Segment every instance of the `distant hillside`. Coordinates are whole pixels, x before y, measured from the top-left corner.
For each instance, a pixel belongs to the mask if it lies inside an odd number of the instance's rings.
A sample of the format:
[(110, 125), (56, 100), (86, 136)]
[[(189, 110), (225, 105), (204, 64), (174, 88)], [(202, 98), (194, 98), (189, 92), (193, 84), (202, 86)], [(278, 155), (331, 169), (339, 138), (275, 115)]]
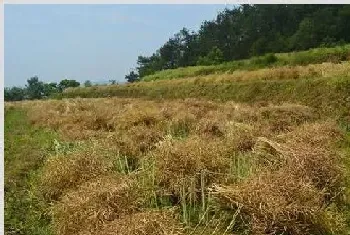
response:
[(312, 48), (333, 46), (350, 42), (350, 5), (243, 5), (231, 10), (227, 9), (217, 15), (216, 20), (203, 22), (198, 32), (194, 32), (184, 28), (166, 42), (150, 56), (140, 56), (136, 59), (138, 64), (136, 71), (141, 78), (154, 74), (158, 71), (198, 65), (214, 65), (229, 61), (246, 59), (250, 57), (263, 55), (267, 53), (276, 53), (306, 50)]

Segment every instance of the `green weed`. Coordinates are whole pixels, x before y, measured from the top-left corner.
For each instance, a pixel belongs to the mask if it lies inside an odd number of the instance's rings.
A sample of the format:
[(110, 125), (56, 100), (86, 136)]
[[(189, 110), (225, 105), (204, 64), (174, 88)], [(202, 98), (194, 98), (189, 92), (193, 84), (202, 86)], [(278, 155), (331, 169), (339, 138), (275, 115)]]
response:
[(5, 234), (40, 234), (44, 235), (51, 234), (49, 226), (50, 218), (47, 214), (48, 205), (44, 203), (36, 191), (36, 182), (37, 176), (36, 172), (41, 166), (48, 152), (54, 151), (53, 143), (53, 139), (57, 138), (55, 133), (31, 126), (27, 119), (25, 111), (17, 108), (14, 108), (5, 110)]

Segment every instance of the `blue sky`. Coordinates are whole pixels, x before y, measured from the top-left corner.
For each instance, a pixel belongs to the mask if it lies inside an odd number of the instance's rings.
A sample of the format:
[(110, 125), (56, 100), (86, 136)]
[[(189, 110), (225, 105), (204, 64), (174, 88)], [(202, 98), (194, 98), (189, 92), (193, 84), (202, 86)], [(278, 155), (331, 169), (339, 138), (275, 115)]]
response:
[(112, 80), (123, 81), (125, 74), (135, 67), (138, 55), (149, 55), (161, 46), (170, 37), (184, 27), (194, 30), (198, 30), (202, 21), (214, 19), (219, 11), (228, 6), (222, 5), (5, 5), (5, 86), (24, 86), (28, 78), (35, 75), (41, 80), (47, 82), (56, 82), (66, 78), (75, 79), (81, 82), (88, 80), (95, 82)]

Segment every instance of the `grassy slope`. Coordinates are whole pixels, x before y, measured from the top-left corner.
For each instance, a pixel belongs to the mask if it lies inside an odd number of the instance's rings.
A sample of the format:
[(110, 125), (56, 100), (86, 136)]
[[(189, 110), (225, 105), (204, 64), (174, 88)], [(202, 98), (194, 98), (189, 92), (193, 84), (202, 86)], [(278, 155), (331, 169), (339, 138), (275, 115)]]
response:
[(50, 234), (50, 230), (48, 226), (49, 222), (49, 217), (45, 216), (45, 211), (47, 207), (40, 198), (35, 195), (35, 172), (40, 167), (44, 160), (46, 152), (50, 149), (52, 141), (55, 135), (53, 133), (32, 127), (26, 118), (26, 114), (23, 110), (10, 108), (5, 111), (5, 202), (5, 222), (6, 234)]
[(157, 72), (155, 74), (147, 76), (142, 79), (144, 81), (149, 81), (162, 80), (175, 79), (187, 77), (192, 77), (211, 74), (223, 74), (232, 73), (238, 70), (254, 70), (269, 67), (278, 67), (288, 65), (292, 66), (299, 65), (315, 64), (329, 61), (334, 62), (349, 59), (350, 51), (350, 44), (345, 46), (330, 48), (318, 48), (305, 51), (286, 53), (275, 53), (275, 58), (271, 58), (271, 54), (264, 56), (254, 57), (250, 59), (242, 60), (232, 61), (217, 65), (205, 66), (193, 66), (175, 69), (165, 70)]

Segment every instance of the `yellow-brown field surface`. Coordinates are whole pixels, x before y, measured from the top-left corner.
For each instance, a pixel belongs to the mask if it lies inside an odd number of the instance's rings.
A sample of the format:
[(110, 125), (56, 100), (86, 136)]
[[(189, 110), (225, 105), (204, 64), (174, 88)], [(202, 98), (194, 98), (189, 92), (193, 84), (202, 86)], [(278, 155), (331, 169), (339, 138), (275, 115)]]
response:
[[(23, 227), (8, 229), (8, 235), (26, 229), (34, 234), (55, 234), (59, 235), (82, 234), (130, 235), (203, 234), (315, 234), (349, 234), (348, 159), (350, 149), (348, 128), (344, 116), (341, 120), (335, 115), (325, 115), (324, 108), (306, 105), (301, 102), (265, 101), (257, 102), (213, 101), (196, 98), (166, 100), (162, 99), (122, 98), (81, 98), (10, 103), (6, 104), (6, 116), (5, 137), (8, 153), (30, 155), (36, 145), (37, 132), (47, 131), (51, 133), (41, 137), (48, 144), (46, 149), (37, 154), (35, 173), (29, 177), (29, 190), (32, 196), (27, 199), (30, 205), (35, 205), (37, 214), (24, 217)], [(9, 159), (5, 160), (5, 183), (10, 187), (28, 166), (33, 158), (25, 157), (16, 161), (17, 167)], [(28, 139), (21, 143), (29, 148), (17, 149), (16, 140), (10, 137), (18, 133), (28, 133)], [(38, 225), (32, 220), (46, 220)], [(26, 120), (25, 124), (17, 123), (19, 119)], [(25, 132), (23, 125), (30, 130)], [(27, 226), (36, 226), (36, 230)]]

